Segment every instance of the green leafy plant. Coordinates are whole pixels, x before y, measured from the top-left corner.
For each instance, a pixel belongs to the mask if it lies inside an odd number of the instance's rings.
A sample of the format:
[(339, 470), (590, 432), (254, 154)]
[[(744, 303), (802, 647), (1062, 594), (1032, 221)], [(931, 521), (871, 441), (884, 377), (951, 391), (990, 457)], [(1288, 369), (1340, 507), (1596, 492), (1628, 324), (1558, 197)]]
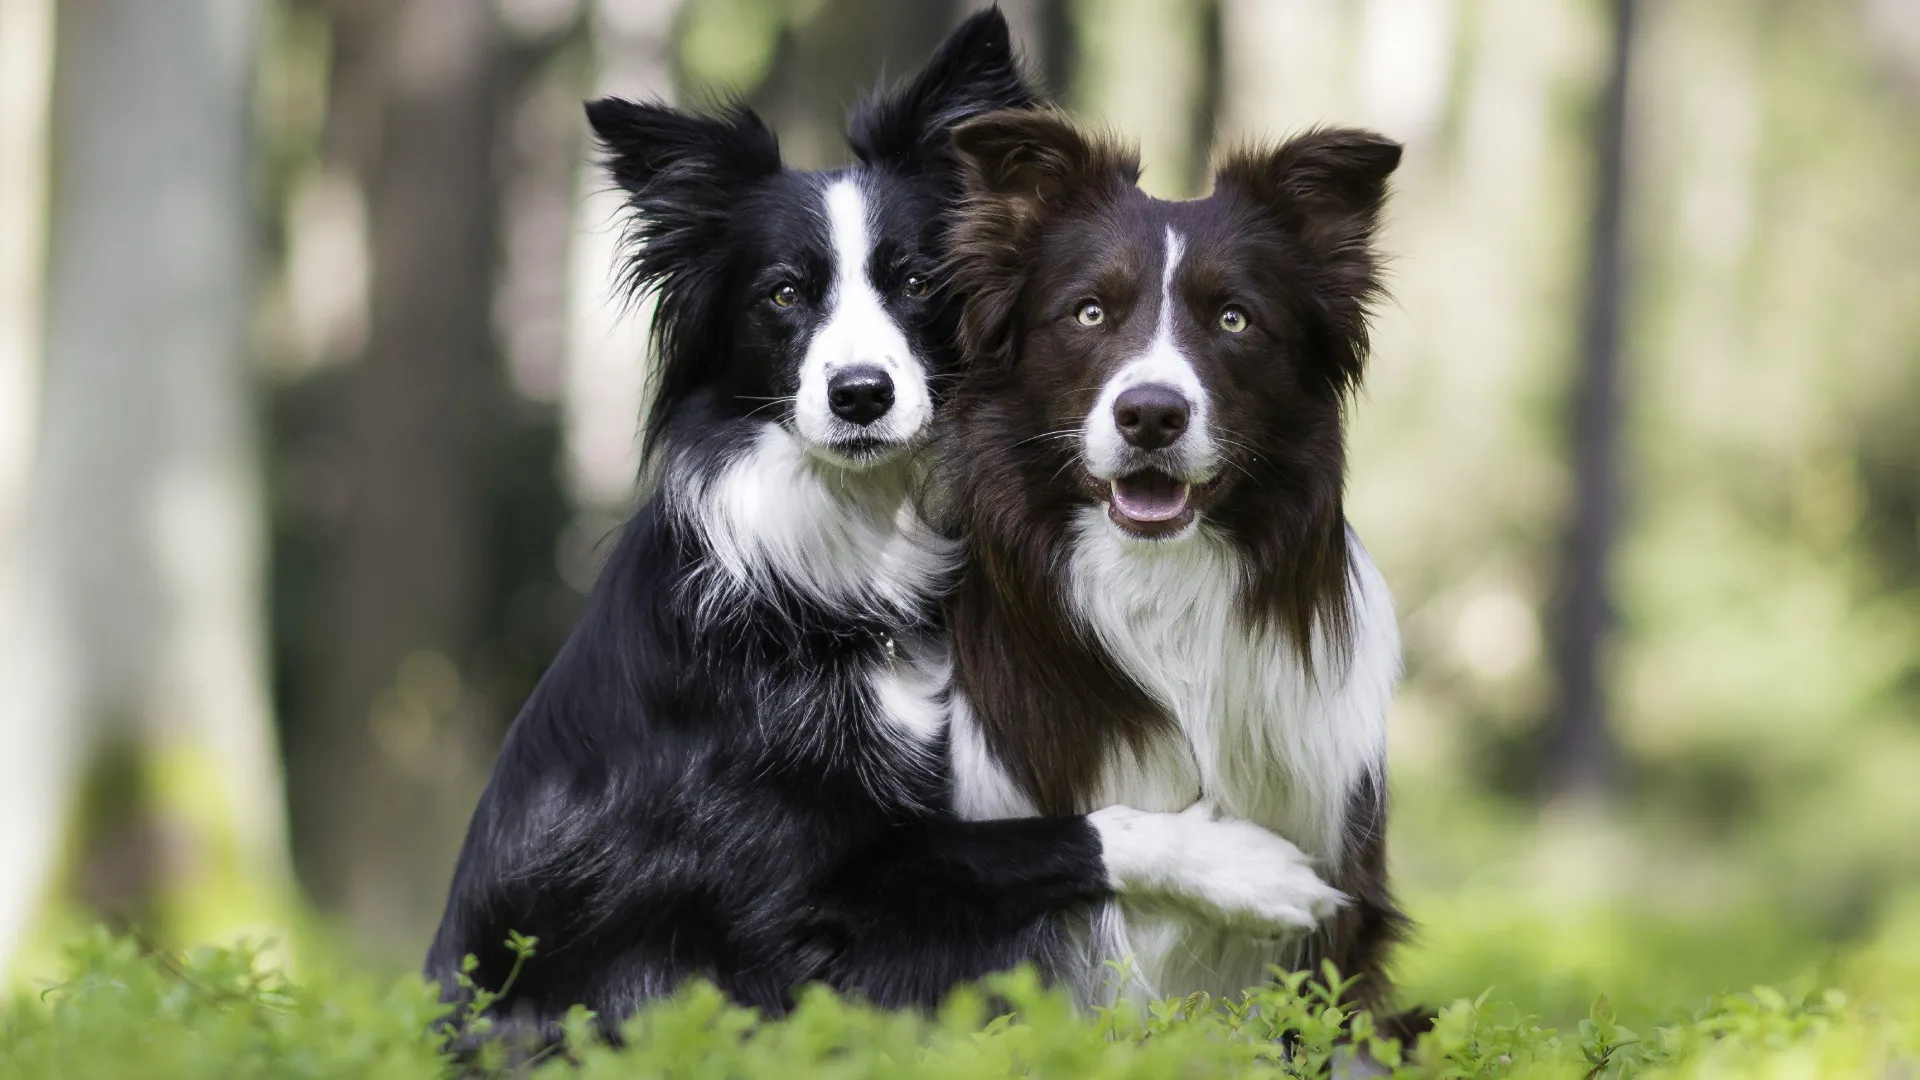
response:
[(505, 1000), (537, 941), (517, 936), (508, 942), (517, 962), (500, 987), (478, 987), (465, 972), (466, 1003), (452, 1008), (416, 976), (391, 983), (321, 974), (299, 981), (263, 963), (261, 947), (205, 948), (174, 956), (98, 929), (70, 946), (62, 982), (15, 998), (0, 1011), (0, 1080), (15, 1078), (340, 1078), (396, 1080), (545, 1076), (601, 1080), (635, 1077), (695, 1080), (984, 1080), (988, 1078), (1315, 1078), (1379, 1074), (1401, 1080), (1521, 1077), (1920, 1076), (1920, 1011), (1884, 1002), (1868, 1005), (1837, 989), (1797, 997), (1769, 988), (1714, 998), (1670, 1024), (1636, 1031), (1619, 1023), (1612, 1000), (1602, 995), (1575, 1031), (1558, 1032), (1514, 1004), (1483, 995), (1446, 1006), (1432, 1029), (1408, 1046), (1381, 1034), (1370, 1017), (1343, 1004), (1350, 983), (1333, 971), (1281, 973), (1267, 986), (1225, 1000), (1202, 994), (1140, 1006), (1124, 1002), (1085, 1015), (1028, 969), (958, 990), (935, 1016), (877, 1009), (817, 987), (803, 991), (792, 1014), (773, 1020), (733, 1004), (710, 984), (692, 983), (624, 1023), (619, 1046), (604, 1040), (590, 1012), (576, 1008), (564, 1021), (564, 1048), (517, 1060), (491, 1044), (460, 1060), (446, 1049), (443, 1021), (479, 1034), (492, 1029), (486, 1010)]

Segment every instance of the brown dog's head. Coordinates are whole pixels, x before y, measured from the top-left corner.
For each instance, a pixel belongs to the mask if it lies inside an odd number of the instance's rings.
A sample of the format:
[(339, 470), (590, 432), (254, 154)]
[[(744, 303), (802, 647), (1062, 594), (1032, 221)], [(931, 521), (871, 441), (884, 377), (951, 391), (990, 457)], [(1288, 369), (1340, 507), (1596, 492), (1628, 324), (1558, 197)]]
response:
[(1239, 150), (1220, 164), (1211, 196), (1183, 203), (1155, 199), (1138, 190), (1135, 154), (1084, 134), (1057, 112), (1000, 112), (969, 121), (953, 133), (968, 178), (967, 203), (953, 230), (952, 284), (969, 299), (961, 328), (967, 372), (957, 421), (968, 461), (999, 456), (1028, 489), (1027, 507), (1102, 507), (1106, 522), (1128, 540), (1178, 544), (1208, 525), (1255, 552), (1255, 574), (1270, 561), (1334, 560), (1342, 571), (1343, 405), (1359, 381), (1367, 348), (1366, 310), (1379, 291), (1372, 234), (1401, 147), (1378, 135), (1351, 129), (1313, 130), (1276, 147)]
[(968, 167), (969, 203), (954, 232), (954, 284), (971, 299), (962, 332), (977, 390), (1031, 402), (1030, 421), (1050, 455), (1071, 457), (1083, 498), (1105, 502), (1113, 525), (1138, 539), (1180, 538), (1206, 517), (1232, 527), (1238, 488), (1264, 489), (1267, 496), (1321, 486), (1340, 472), (1342, 406), (1360, 377), (1367, 345), (1366, 308), (1378, 290), (1371, 240), (1388, 179), (1400, 157), (1399, 145), (1371, 133), (1341, 129), (1313, 131), (1275, 148), (1237, 151), (1220, 166), (1211, 196), (1187, 203), (1153, 199), (1137, 189), (1133, 155), (1087, 137), (1055, 112), (996, 113), (961, 126), (953, 137)]

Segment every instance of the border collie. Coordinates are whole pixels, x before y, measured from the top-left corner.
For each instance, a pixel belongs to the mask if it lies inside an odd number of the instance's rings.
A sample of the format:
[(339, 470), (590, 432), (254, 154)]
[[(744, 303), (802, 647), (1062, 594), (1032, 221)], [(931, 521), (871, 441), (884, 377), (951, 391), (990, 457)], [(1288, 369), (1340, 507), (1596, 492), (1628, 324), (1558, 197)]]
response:
[(1385, 718), (1400, 666), (1396, 619), (1385, 583), (1343, 517), (1343, 416), (1367, 355), (1367, 307), (1379, 292), (1372, 236), (1400, 146), (1369, 132), (1328, 128), (1226, 157), (1209, 198), (1169, 203), (1140, 192), (1136, 153), (1088, 136), (1053, 111), (982, 116), (955, 130), (968, 192), (951, 234), (951, 286), (964, 294), (962, 377), (950, 408), (954, 531), (966, 537), (966, 559), (948, 609), (957, 698), (951, 715), (957, 809), (969, 818), (1078, 813), (1114, 802), (1163, 811), (1201, 803), (1266, 826), (1296, 842), (1353, 902), (1315, 929), (1268, 941), (1128, 899), (1104, 912), (1099, 950), (1132, 956), (1145, 994), (1236, 993), (1263, 980), (1271, 964), (1310, 970), (1326, 958), (1362, 980), (1354, 993), (1371, 1008), (1388, 992), (1381, 964), (1403, 923), (1385, 882)]
[(1055, 964), (1073, 925), (1118, 891), (1169, 896), (1247, 933), (1310, 925), (1338, 903), (1292, 844), (1250, 823), (1113, 807), (1083, 816), (970, 823), (950, 812), (944, 639), (938, 613), (958, 552), (921, 522), (909, 497), (943, 373), (952, 365), (957, 302), (934, 278), (958, 181), (947, 130), (969, 115), (1035, 101), (1014, 60), (1004, 19), (991, 10), (965, 22), (912, 83), (859, 109), (849, 125), (856, 165), (822, 173), (783, 168), (774, 136), (744, 107), (705, 117), (608, 98), (587, 112), (631, 209), (629, 285), (656, 293), (657, 396), (645, 430), (646, 461), (657, 490), (624, 530), (572, 636), (517, 718), (474, 815), (426, 968), (452, 998), (463, 955), (477, 956), (476, 983), (499, 988), (513, 960), (502, 943), (511, 930), (540, 939), (499, 1013), (547, 1033), (571, 1004), (586, 1004), (610, 1029), (645, 1000), (702, 975), (744, 1004), (781, 1012), (796, 987), (816, 980), (887, 1006), (931, 1006), (956, 983), (1029, 960)]

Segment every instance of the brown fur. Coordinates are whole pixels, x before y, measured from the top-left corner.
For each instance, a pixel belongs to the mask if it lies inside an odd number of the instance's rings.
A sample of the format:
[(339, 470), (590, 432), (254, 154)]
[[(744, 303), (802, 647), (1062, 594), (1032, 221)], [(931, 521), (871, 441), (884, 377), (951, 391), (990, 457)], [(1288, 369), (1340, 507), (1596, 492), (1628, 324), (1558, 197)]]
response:
[[(995, 113), (960, 126), (953, 139), (967, 170), (967, 201), (951, 232), (950, 284), (967, 298), (961, 329), (965, 374), (952, 399), (946, 464), (953, 528), (967, 538), (969, 559), (949, 607), (956, 673), (991, 753), (1045, 814), (1085, 812), (1110, 749), (1171, 733), (1175, 720), (1096, 643), (1069, 612), (1063, 584), (1072, 515), (1102, 495), (1079, 459), (1079, 428), (1110, 375), (1145, 346), (1148, 320), (1126, 318), (1137, 305), (1159, 303), (1161, 237), (1171, 223), (1188, 239), (1175, 301), (1207, 313), (1229, 298), (1247, 309), (1258, 332), (1204, 335), (1182, 344), (1211, 391), (1227, 464), (1219, 479), (1194, 492), (1195, 506), (1238, 547), (1247, 571), (1239, 601), (1250, 621), (1283, 633), (1309, 664), (1310, 631), (1318, 624), (1334, 647), (1315, 677), (1338, 677), (1351, 642), (1346, 525), (1342, 509), (1345, 404), (1359, 381), (1367, 347), (1366, 310), (1380, 292), (1371, 238), (1399, 146), (1363, 131), (1317, 129), (1273, 149), (1237, 150), (1220, 164), (1213, 196), (1185, 204), (1157, 201), (1137, 190), (1138, 155), (1110, 141), (1087, 137), (1058, 112)], [(1385, 795), (1368, 782), (1352, 793), (1345, 858), (1328, 880), (1356, 899), (1318, 934), (1316, 954), (1359, 976), (1361, 1003), (1378, 1006), (1388, 993), (1382, 966), (1404, 922), (1388, 891), (1384, 851)], [(1112, 316), (1099, 334), (1069, 324), (1074, 304), (1093, 295)]]

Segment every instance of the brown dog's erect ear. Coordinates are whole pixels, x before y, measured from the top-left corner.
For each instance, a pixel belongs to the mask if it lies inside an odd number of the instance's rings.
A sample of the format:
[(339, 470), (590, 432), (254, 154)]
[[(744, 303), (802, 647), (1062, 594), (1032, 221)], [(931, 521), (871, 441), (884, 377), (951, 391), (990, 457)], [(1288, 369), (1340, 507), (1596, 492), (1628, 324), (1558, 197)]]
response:
[(1139, 172), (1137, 154), (1087, 137), (1061, 111), (1047, 110), (1001, 110), (966, 122), (953, 130), (952, 143), (967, 167), (969, 192), (976, 196), (995, 196), (1050, 202), (1068, 190), (1136, 183)]
[(1218, 170), (1216, 183), (1236, 188), (1273, 209), (1314, 247), (1332, 255), (1355, 241), (1364, 243), (1369, 239), (1386, 195), (1387, 181), (1402, 157), (1400, 144), (1372, 132), (1348, 128), (1320, 128), (1295, 137), (1275, 149), (1242, 151), (1229, 157)]
[(1216, 172), (1217, 187), (1234, 190), (1265, 207), (1296, 239), (1316, 266), (1314, 295), (1317, 316), (1308, 327), (1327, 385), (1335, 394), (1350, 391), (1359, 384), (1368, 347), (1367, 308), (1380, 292), (1373, 238), (1390, 176), (1401, 160), (1401, 145), (1379, 135), (1355, 129), (1329, 128), (1310, 131), (1273, 149), (1241, 151), (1228, 157)]

